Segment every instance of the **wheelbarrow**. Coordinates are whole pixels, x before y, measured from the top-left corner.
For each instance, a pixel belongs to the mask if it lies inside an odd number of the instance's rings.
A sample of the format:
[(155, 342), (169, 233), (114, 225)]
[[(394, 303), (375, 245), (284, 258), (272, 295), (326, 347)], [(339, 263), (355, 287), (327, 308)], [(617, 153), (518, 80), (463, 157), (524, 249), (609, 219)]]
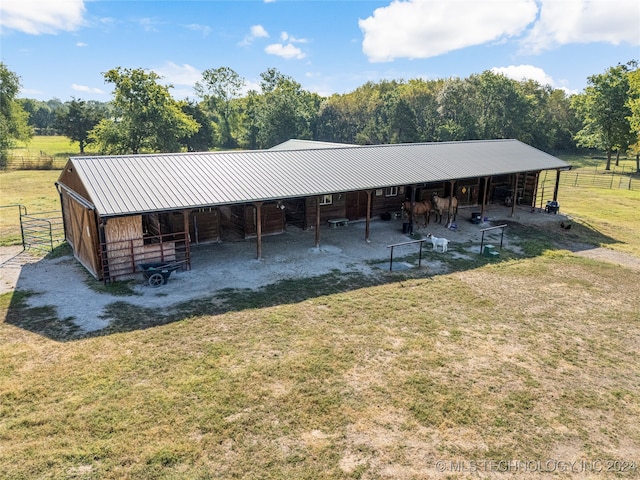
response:
[(159, 263), (142, 263), (138, 265), (149, 285), (150, 286), (155, 288), (167, 283), (168, 279), (172, 272), (180, 268), (180, 264), (161, 262)]

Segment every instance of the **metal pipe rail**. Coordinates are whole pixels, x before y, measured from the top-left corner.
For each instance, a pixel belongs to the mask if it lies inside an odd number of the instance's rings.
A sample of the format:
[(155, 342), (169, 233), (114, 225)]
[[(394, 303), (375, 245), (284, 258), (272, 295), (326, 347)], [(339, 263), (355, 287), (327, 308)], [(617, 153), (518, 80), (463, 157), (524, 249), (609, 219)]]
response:
[(423, 243), (427, 241), (426, 239), (420, 239), (416, 240), (389, 245), (388, 244), (387, 248), (391, 248), (390, 255), (390, 264), (389, 271), (392, 271), (393, 257), (393, 253), (394, 247), (403, 246), (411, 244), (420, 243), (419, 256), (419, 262), (418, 266), (420, 267), (421, 265), (422, 251)]
[(507, 224), (503, 224), (496, 226), (487, 228), (480, 230), (482, 233), (481, 244), (480, 249), (480, 253), (481, 255), (483, 251), (484, 237), (486, 231), (494, 230), (499, 228), (502, 229), (501, 235), (500, 248), (501, 250), (503, 245), (504, 230), (507, 226)]

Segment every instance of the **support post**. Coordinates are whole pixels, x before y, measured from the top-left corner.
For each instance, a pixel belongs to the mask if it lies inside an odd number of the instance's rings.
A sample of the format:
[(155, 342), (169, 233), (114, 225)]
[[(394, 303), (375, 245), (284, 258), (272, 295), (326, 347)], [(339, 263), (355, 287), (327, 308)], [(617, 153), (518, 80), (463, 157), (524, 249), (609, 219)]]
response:
[(517, 199), (517, 192), (519, 177), (519, 173), (516, 173), (515, 176), (513, 187), (513, 195), (511, 203), (511, 215), (509, 216), (513, 217), (515, 213), (515, 207)]
[(256, 223), (257, 245), (257, 259), (261, 261), (262, 255), (262, 211), (261, 213), (262, 202), (256, 202), (254, 203), (256, 210)]
[(366, 222), (365, 229), (365, 240), (367, 243), (370, 242), (370, 224), (371, 214), (372, 204), (371, 206), (372, 198), (372, 193), (371, 189), (366, 191), (367, 197)]
[(417, 188), (416, 185), (412, 185), (411, 188), (411, 208), (409, 214), (409, 233), (411, 234), (413, 233), (414, 223), (415, 201), (416, 203), (416, 192)]
[(535, 211), (537, 199), (540, 172), (539, 171), (535, 173), (534, 181), (534, 185), (532, 195), (531, 210), (532, 214)]
[(190, 257), (190, 241), (191, 243), (189, 228), (189, 218), (190, 210), (183, 210), (183, 218), (185, 237), (185, 252), (186, 266), (187, 270), (191, 270)]
[(447, 226), (451, 226), (453, 212), (452, 209), (453, 198), (455, 194), (455, 185), (456, 181), (454, 180), (450, 180), (450, 193), (449, 197), (448, 214)]
[(481, 220), (484, 219), (485, 210), (486, 206), (487, 194), (489, 177), (487, 176), (488, 177), (484, 177), (484, 185), (482, 198), (481, 209)]
[(321, 196), (317, 196), (316, 199), (316, 216), (315, 237), (315, 248), (319, 248), (320, 242), (320, 204)]
[(557, 201), (558, 195), (559, 185), (560, 179), (560, 175), (561, 171), (562, 170), (558, 169), (556, 171), (556, 180), (554, 188), (553, 199), (553, 201)]

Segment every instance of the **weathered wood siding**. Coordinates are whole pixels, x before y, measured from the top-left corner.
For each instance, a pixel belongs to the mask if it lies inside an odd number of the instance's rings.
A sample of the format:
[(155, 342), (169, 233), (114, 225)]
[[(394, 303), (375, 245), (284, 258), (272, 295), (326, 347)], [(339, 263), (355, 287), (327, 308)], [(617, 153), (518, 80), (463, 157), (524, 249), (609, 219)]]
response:
[(245, 213), (243, 205), (232, 205), (228, 206), (222, 206), (219, 208), (220, 216), (220, 236), (222, 240), (229, 241), (235, 241), (244, 239), (244, 219)]
[(68, 162), (61, 174), (59, 178), (59, 182), (65, 185), (91, 203), (91, 200), (86, 189), (84, 185), (77, 175), (70, 162)]
[[(332, 194), (332, 204), (320, 205), (320, 223), (323, 224), (327, 222), (327, 220), (334, 218), (346, 218), (346, 193)], [(316, 221), (316, 210), (318, 199), (318, 197), (309, 197), (306, 202), (305, 207), (305, 214), (308, 220), (307, 222), (308, 226), (314, 226)]]
[(189, 230), (190, 238), (192, 243), (199, 243), (214, 242), (220, 240), (220, 213), (218, 208), (213, 207), (211, 208), (203, 208), (191, 211), (189, 217)]
[(66, 191), (62, 190), (63, 221), (65, 226), (66, 240), (71, 247), (75, 258), (97, 279), (101, 279), (101, 269), (98, 251), (99, 241), (95, 215), (93, 211), (85, 207), (68, 195)]
[[(285, 212), (280, 208), (276, 202), (270, 202), (268, 203), (263, 203), (261, 207), (262, 230), (261, 231), (262, 235), (270, 235), (284, 232), (285, 218)], [(257, 236), (257, 230), (256, 226), (257, 212), (254, 205), (245, 205), (245, 238), (252, 238)]]
[(406, 189), (403, 185), (392, 189), (390, 188), (377, 189), (372, 192), (372, 210), (371, 214), (372, 218), (379, 216), (386, 213), (397, 213), (401, 211), (402, 204), (405, 199), (405, 193)]

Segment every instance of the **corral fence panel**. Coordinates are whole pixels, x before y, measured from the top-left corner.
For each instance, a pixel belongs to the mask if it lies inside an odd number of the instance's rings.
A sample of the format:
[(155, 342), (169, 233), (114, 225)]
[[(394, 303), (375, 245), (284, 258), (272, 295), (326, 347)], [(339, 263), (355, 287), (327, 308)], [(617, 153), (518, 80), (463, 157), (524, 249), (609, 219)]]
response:
[(20, 238), (24, 249), (36, 250), (46, 252), (50, 252), (57, 246), (65, 241), (64, 222), (60, 211), (54, 211), (33, 213), (29, 214), (25, 205), (17, 204), (13, 205), (8, 205), (0, 206), (3, 216), (11, 216), (10, 210), (14, 210), (16, 217), (16, 225), (6, 224), (0, 233), (5, 239)]
[(65, 237), (63, 220), (60, 212), (51, 211), (32, 214), (21, 214), (21, 224), (23, 245), (25, 249), (30, 249), (48, 252), (53, 250), (56, 246), (64, 242)]
[(0, 161), (0, 169), (7, 170), (60, 170), (64, 168), (68, 159), (65, 157), (59, 157), (47, 155), (34, 155), (30, 156), (14, 155), (10, 155), (9, 157)]
[[(589, 188), (612, 189), (640, 190), (640, 175), (625, 174), (619, 173), (594, 173), (568, 170), (570, 171), (561, 171), (559, 185), (564, 186)], [(555, 185), (556, 177), (555, 172), (546, 172), (541, 180), (539, 187), (547, 191), (552, 191)]]

